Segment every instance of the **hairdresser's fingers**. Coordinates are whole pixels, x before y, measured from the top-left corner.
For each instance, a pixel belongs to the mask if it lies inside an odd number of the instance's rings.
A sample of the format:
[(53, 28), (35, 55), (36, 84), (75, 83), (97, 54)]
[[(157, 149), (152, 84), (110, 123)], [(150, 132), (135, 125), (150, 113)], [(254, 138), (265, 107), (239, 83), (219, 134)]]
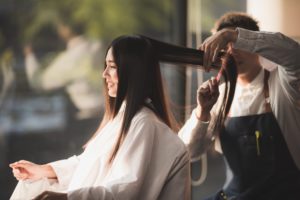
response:
[(218, 55), (221, 49), (219, 45), (217, 45), (213, 52), (212, 63), (216, 62), (218, 58)]
[(210, 54), (209, 50), (209, 46), (206, 44), (204, 44), (203, 47), (204, 54), (203, 59), (203, 66), (206, 72), (207, 70), (208, 72), (208, 66), (209, 52)]
[(209, 87), (205, 87), (207, 88), (201, 88), (199, 91), (199, 95), (205, 97), (210, 95), (210, 91)]
[(211, 37), (208, 38), (204, 41), (200, 47), (200, 49), (204, 51), (203, 62), (203, 66), (206, 72), (208, 72), (210, 69), (210, 65), (211, 49)]
[(213, 87), (216, 88), (218, 88), (218, 82), (216, 78), (217, 77), (212, 76), (214, 77), (210, 77), (212, 78), (210, 79)]
[(198, 50), (203, 51), (203, 59), (202, 57), (203, 61), (202, 59), (202, 64), (206, 72), (205, 66), (206, 68), (207, 53), (206, 49), (207, 47), (206, 42), (203, 42), (198, 48)]
[(218, 80), (214, 77), (212, 77), (212, 80), (213, 92), (219, 94), (219, 84)]
[(209, 85), (210, 95), (214, 95), (214, 94), (216, 90), (216, 89), (213, 84), (213, 80), (211, 79), (213, 79), (212, 77), (209, 81)]
[(218, 99), (219, 95), (219, 87), (218, 82), (214, 76), (212, 79), (212, 89), (211, 87), (212, 98), (213, 96), (215, 100)]
[(212, 80), (210, 79), (209, 78), (208, 83), (210, 94), (213, 92)]
[(198, 87), (197, 92), (197, 103), (200, 107), (203, 104), (204, 100), (208, 95), (209, 97), (210, 90), (209, 92), (209, 87), (207, 83), (208, 82), (206, 82), (202, 84)]
[(209, 71), (210, 70), (213, 63), (217, 62), (219, 58), (218, 57), (219, 53), (221, 49), (218, 43), (216, 43), (213, 41), (212, 40), (210, 44), (207, 45), (209, 45), (208, 49), (207, 62), (207, 67), (209, 67)]
[(209, 85), (208, 87), (209, 82), (207, 81), (206, 81), (200, 85), (197, 90), (197, 93), (201, 92), (202, 93), (209, 92)]
[(202, 43), (198, 48), (198, 50), (204, 51), (204, 43)]
[(213, 56), (214, 48), (215, 50), (217, 44), (214, 41), (214, 36), (210, 36), (204, 41), (200, 47), (202, 48), (200, 49), (204, 51), (204, 54), (203, 65), (206, 71), (209, 71), (211, 67), (212, 60), (214, 55)]
[(212, 46), (209, 46), (208, 53), (207, 52), (208, 55), (207, 56), (206, 71), (209, 72), (211, 67), (213, 54), (213, 50)]

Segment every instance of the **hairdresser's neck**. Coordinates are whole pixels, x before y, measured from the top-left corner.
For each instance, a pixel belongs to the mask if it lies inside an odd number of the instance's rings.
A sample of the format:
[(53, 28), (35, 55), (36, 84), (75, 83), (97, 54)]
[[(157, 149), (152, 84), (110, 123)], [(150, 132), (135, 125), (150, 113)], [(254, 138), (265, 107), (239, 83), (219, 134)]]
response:
[(257, 76), (262, 68), (262, 66), (258, 62), (256, 63), (251, 63), (250, 65), (244, 64), (243, 66), (239, 66), (238, 69), (238, 78), (237, 80), (240, 85), (246, 85), (252, 82)]

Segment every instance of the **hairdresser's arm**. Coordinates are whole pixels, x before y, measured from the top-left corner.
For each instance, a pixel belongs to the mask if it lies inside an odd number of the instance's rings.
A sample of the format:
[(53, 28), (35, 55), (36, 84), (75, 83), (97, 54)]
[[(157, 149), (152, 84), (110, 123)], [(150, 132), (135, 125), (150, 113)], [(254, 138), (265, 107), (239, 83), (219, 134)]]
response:
[(252, 31), (240, 28), (234, 29), (224, 29), (218, 32), (206, 39), (199, 48), (205, 51), (204, 60), (204, 65), (208, 67), (215, 58), (216, 60), (216, 56), (220, 50), (225, 49), (229, 43), (233, 43), (233, 48), (259, 54), (261, 56), (275, 63), (284, 67), (288, 71), (299, 70), (300, 60), (300, 47), (299, 43), (284, 35), (280, 33), (257, 31)]
[(249, 31), (241, 28), (237, 28), (238, 36), (235, 43), (233, 47), (239, 49), (259, 54), (261, 56), (285, 68), (287, 72), (291, 71), (300, 70), (300, 47), (299, 43), (284, 35), (278, 32)]
[(208, 148), (212, 143), (213, 133), (209, 130), (211, 115), (217, 107), (216, 103), (219, 97), (219, 93), (218, 84), (215, 78), (207, 81), (200, 86), (197, 91), (197, 108), (193, 111), (191, 116), (179, 132), (179, 136), (184, 142), (187, 146), (189, 150), (192, 161), (196, 161)]
[(196, 115), (196, 109), (192, 112), (191, 116), (184, 125), (179, 132), (179, 136), (186, 145), (188, 148), (190, 152), (191, 161), (197, 161), (202, 154), (206, 151), (207, 147), (210, 143), (210, 137), (209, 139), (207, 132), (208, 134), (209, 121), (201, 121)]
[(238, 36), (237, 40), (234, 45), (234, 48), (236, 48), (251, 52), (256, 53), (265, 58), (277, 64), (278, 66), (278, 77), (276, 77), (276, 81), (279, 81), (279, 85), (283, 88), (284, 93), (290, 102), (299, 103), (300, 97), (300, 45), (295, 41), (280, 33), (264, 32), (256, 32), (238, 28)]

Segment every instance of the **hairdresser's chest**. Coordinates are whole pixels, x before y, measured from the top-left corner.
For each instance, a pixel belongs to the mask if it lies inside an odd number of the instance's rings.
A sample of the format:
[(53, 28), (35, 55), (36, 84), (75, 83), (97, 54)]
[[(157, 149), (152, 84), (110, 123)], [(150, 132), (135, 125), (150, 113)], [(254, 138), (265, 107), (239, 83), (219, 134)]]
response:
[(245, 116), (251, 115), (260, 114), (265, 112), (265, 103), (264, 99), (265, 99), (263, 91), (264, 86), (263, 83), (263, 73), (260, 73), (250, 84), (246, 85), (241, 85), (237, 83), (234, 97), (229, 115), (232, 117)]

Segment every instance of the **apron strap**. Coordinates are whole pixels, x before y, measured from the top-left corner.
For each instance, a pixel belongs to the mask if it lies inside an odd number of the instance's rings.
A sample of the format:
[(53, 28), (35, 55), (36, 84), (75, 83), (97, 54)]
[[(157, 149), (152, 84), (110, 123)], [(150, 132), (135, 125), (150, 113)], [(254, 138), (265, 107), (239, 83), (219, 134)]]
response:
[(270, 72), (269, 71), (265, 69), (264, 72), (264, 86), (263, 91), (265, 99), (265, 111), (268, 112), (272, 112), (271, 105), (270, 106), (269, 90), (268, 82), (270, 74)]

